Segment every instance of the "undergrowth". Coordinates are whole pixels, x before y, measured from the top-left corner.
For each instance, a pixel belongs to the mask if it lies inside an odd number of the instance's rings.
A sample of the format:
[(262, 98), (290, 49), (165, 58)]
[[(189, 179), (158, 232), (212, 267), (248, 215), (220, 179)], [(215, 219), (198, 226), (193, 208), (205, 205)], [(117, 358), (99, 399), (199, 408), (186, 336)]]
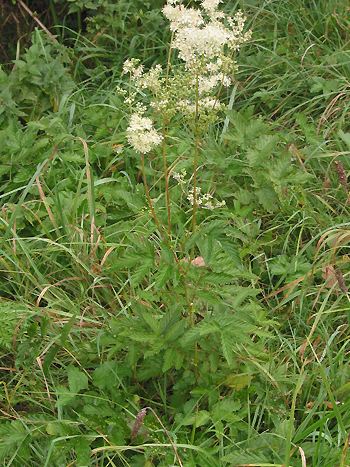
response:
[[(223, 9), (232, 16), (241, 7), (253, 36), (237, 55), (238, 66), (232, 85), (219, 93), (226, 107), (208, 126), (200, 141), (197, 164), (193, 172), (195, 146), (191, 124), (176, 117), (167, 128), (166, 170), (161, 145), (143, 158), (127, 142), (130, 106), (120, 90), (129, 84), (122, 72), (124, 59), (138, 57), (148, 70), (157, 63), (167, 67), (169, 31), (160, 10), (163, 2), (84, 1), (51, 2), (52, 30), (55, 40), (39, 29), (33, 33), (31, 45), (0, 71), (0, 351), (0, 458), (3, 466), (294, 466), (349, 466), (350, 399), (349, 338), (349, 188), (347, 177), (350, 167), (349, 89), (350, 71), (348, 3), (342, 0), (223, 2)], [(197, 195), (189, 196), (196, 169), (202, 190), (222, 203), (216, 210), (196, 207)], [(65, 24), (76, 24), (76, 32)]]

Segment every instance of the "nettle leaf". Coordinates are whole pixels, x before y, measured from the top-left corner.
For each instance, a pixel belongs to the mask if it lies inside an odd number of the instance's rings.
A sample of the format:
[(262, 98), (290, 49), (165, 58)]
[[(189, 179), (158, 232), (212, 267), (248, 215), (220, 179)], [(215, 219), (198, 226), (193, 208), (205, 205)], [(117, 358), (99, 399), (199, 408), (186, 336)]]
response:
[(234, 351), (233, 353), (234, 342), (232, 338), (229, 334), (225, 333), (221, 333), (221, 346), (224, 358), (225, 358), (229, 366), (232, 366), (234, 361)]
[(24, 444), (27, 444), (26, 439), (29, 443), (30, 438), (27, 430), (25, 426), (19, 420), (15, 420), (15, 421), (3, 423), (0, 427), (0, 460), (4, 460), (8, 456), (12, 455), (17, 451), (15, 450)]
[(56, 390), (57, 398), (56, 407), (61, 408), (59, 407), (64, 407), (70, 404), (75, 400), (77, 393), (72, 393), (67, 387), (63, 386), (57, 386)]
[(264, 135), (260, 137), (260, 138), (254, 148), (250, 149), (246, 152), (246, 156), (251, 167), (264, 166), (270, 157), (279, 139), (276, 135)]
[(133, 272), (130, 278), (131, 283), (134, 287), (140, 284), (142, 281), (144, 279), (151, 273), (154, 267), (154, 258), (143, 258), (142, 263), (137, 266), (137, 271)]
[(176, 275), (176, 271), (173, 265), (167, 265), (161, 264), (159, 269), (158, 269), (157, 273), (154, 278), (157, 288), (163, 288), (167, 282), (174, 278), (174, 272)]
[(8, 350), (12, 349), (13, 345), (13, 337), (15, 333), (27, 324), (30, 319), (35, 313), (33, 309), (26, 305), (15, 302), (5, 300), (0, 302), (0, 324), (1, 328), (0, 341), (0, 349), (2, 347)]
[(178, 370), (182, 367), (184, 359), (184, 354), (179, 352), (177, 349), (173, 348), (169, 348), (165, 351), (164, 356), (163, 366), (162, 369), (163, 373), (164, 373), (170, 369), (174, 367), (177, 371)]
[(88, 387), (88, 378), (86, 374), (78, 368), (73, 366), (69, 366), (67, 370), (69, 388), (72, 393), (78, 394), (81, 390), (89, 388)]
[(238, 412), (241, 408), (241, 404), (239, 400), (229, 399), (223, 399), (215, 404), (211, 409), (211, 417), (214, 423), (224, 420), (224, 421), (233, 422), (238, 421), (242, 419), (242, 417), (233, 413)]
[(297, 258), (291, 258), (286, 255), (281, 255), (272, 259), (269, 263), (270, 270), (273, 276), (279, 276), (288, 278), (288, 280), (292, 280), (297, 278), (307, 273), (311, 270), (312, 266), (310, 262), (305, 258), (301, 257)]
[(201, 410), (193, 414), (191, 413), (186, 416), (181, 420), (181, 424), (185, 426), (189, 426), (193, 425), (196, 429), (197, 428), (206, 424), (210, 421), (210, 413), (205, 410)]
[[(153, 310), (148, 310), (146, 311), (142, 311), (140, 312), (140, 316), (146, 325), (145, 329), (149, 328), (155, 335), (159, 335), (160, 334), (161, 324), (159, 315), (155, 315), (152, 311)], [(145, 331), (148, 332), (149, 335), (149, 331)]]
[(245, 374), (241, 373), (243, 374), (232, 374), (228, 376), (227, 377), (224, 382), (225, 386), (227, 386), (238, 391), (250, 385), (252, 378), (253, 377), (249, 374)]
[(116, 362), (112, 361), (107, 361), (95, 369), (92, 376), (93, 384), (101, 389), (111, 389), (115, 388), (119, 386), (119, 379), (117, 373), (117, 366)]
[(259, 202), (264, 208), (265, 209), (270, 212), (275, 212), (279, 207), (279, 200), (277, 195), (275, 191), (272, 187), (268, 187), (266, 186), (256, 191), (256, 195)]
[(167, 328), (164, 334), (164, 338), (166, 342), (172, 342), (176, 341), (181, 337), (184, 335), (185, 329), (187, 327), (185, 322), (184, 320), (180, 320), (176, 322), (172, 325), (173, 326)]
[(225, 136), (225, 140), (234, 142), (242, 146), (251, 145), (252, 142), (256, 140), (262, 135), (268, 133), (268, 126), (262, 119), (254, 117), (254, 109), (252, 106), (240, 111), (233, 111), (229, 112), (229, 116), (232, 126), (226, 134)]
[(74, 444), (74, 448), (76, 455), (76, 457), (77, 465), (82, 466), (87, 466), (91, 464), (91, 450), (90, 446), (91, 440), (90, 441), (85, 438), (81, 437), (76, 440)]

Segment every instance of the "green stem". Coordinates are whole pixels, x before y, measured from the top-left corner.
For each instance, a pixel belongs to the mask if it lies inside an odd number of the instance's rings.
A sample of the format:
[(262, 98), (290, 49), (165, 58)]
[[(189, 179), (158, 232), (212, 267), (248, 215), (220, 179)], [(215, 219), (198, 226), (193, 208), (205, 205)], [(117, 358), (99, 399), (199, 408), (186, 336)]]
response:
[(163, 127), (163, 134), (162, 149), (163, 169), (165, 181), (165, 195), (166, 199), (167, 217), (168, 233), (170, 236), (171, 232), (171, 206), (170, 202), (169, 179), (169, 172), (167, 164), (166, 153), (166, 147), (167, 127), (167, 123), (164, 118)]
[(54, 26), (58, 25), (59, 23), (58, 17), (56, 11), (53, 1), (54, 0), (50, 0), (49, 7), (49, 8), (51, 12), (53, 23)]
[(146, 196), (151, 212), (152, 217), (160, 233), (163, 231), (162, 227), (156, 214), (152, 200), (150, 196), (150, 193), (145, 172), (144, 154), (141, 154), (141, 166), (143, 181), (145, 189)]
[(170, 235), (161, 223), (158, 218), (155, 211), (153, 203), (151, 198), (146, 176), (145, 171), (144, 154), (141, 154), (141, 169), (146, 196), (149, 207), (150, 208), (152, 217), (156, 225), (163, 240), (167, 245), (173, 255), (175, 262), (179, 264), (179, 261), (177, 257), (176, 253), (172, 247), (171, 242)]
[[(169, 236), (171, 233), (171, 206), (170, 202), (169, 179), (169, 172), (167, 164), (166, 153), (166, 142), (168, 121), (164, 116), (163, 122), (163, 135), (162, 148), (163, 168), (165, 180), (165, 186), (166, 204), (167, 212), (168, 232)], [(165, 86), (168, 87), (170, 67), (171, 65), (171, 61), (172, 43), (174, 34), (172, 34), (168, 55), (167, 59), (166, 76)]]
[(77, 16), (78, 30), (80, 34), (82, 31), (82, 23), (81, 12), (80, 10), (77, 12)]
[(193, 162), (193, 199), (192, 222), (192, 232), (194, 233), (196, 229), (196, 215), (198, 206), (197, 197), (197, 180), (198, 164), (200, 147), (199, 128), (199, 83), (198, 72), (196, 78), (196, 92), (195, 115), (195, 146)]

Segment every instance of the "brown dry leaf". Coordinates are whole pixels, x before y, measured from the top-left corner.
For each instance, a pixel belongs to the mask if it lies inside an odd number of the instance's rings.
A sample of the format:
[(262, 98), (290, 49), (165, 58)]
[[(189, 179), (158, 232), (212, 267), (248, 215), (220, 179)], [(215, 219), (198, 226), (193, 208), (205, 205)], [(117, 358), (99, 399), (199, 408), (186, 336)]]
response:
[(343, 230), (339, 230), (328, 236), (327, 241), (328, 245), (333, 248), (339, 248), (350, 243), (350, 232), (347, 228)]
[(338, 282), (336, 275), (336, 272), (333, 266), (334, 265), (328, 265), (323, 268), (322, 278), (325, 279), (325, 287), (330, 288), (334, 287)]
[(339, 287), (340, 287), (341, 291), (345, 294), (349, 293), (348, 292), (347, 286), (346, 286), (344, 277), (340, 269), (337, 269), (335, 272)]
[(196, 267), (205, 267), (206, 265), (203, 257), (201, 256), (199, 256), (197, 257), (191, 261), (191, 264)]
[[(334, 405), (331, 401), (325, 400), (324, 399), (324, 403), (327, 409), (332, 410), (333, 410), (334, 406)], [(310, 410), (314, 407), (315, 403), (314, 401), (309, 401), (306, 405), (306, 409)]]
[(323, 184), (323, 188), (326, 190), (328, 190), (331, 186), (331, 179), (330, 181), (329, 177), (326, 177), (324, 180)]

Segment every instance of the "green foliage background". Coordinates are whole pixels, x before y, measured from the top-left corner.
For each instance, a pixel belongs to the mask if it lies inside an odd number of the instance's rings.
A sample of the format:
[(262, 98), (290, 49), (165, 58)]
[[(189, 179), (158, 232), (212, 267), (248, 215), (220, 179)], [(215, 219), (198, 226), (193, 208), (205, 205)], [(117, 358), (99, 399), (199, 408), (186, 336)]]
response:
[[(249, 19), (254, 39), (240, 54), (237, 82), (226, 98), (230, 110), (208, 134), (201, 157), (201, 185), (226, 201), (226, 209), (200, 212), (198, 230), (191, 236), (188, 224), (189, 208), (179, 187), (172, 182), (173, 246), (179, 257), (202, 256), (207, 266), (198, 268), (185, 261), (176, 263), (168, 244), (162, 241), (147, 206), (138, 157), (125, 143), (126, 109), (117, 92), (124, 59), (137, 56), (147, 65), (165, 62), (169, 33), (161, 12), (162, 1), (58, 0), (32, 6), (56, 37), (54, 41), (40, 29), (34, 30), (27, 45), (9, 43), (0, 76), (0, 458), (3, 466), (170, 466), (231, 466), (235, 465), (280, 466), (321, 466), (349, 466), (348, 435), (350, 429), (349, 310), (349, 191), (347, 181), (350, 154), (349, 99), (350, 64), (348, 3), (344, 0), (294, 1), (227, 0), (223, 7), (229, 11), (241, 7)], [(189, 172), (192, 141), (185, 129), (171, 128), (174, 143), (170, 159)], [(163, 190), (152, 189), (159, 217), (166, 222)], [(161, 179), (161, 162), (155, 155), (148, 176), (153, 185)], [(148, 412), (137, 435), (133, 435), (135, 420), (145, 406)], [(15, 1), (10, 7), (18, 15), (21, 7)], [(27, 17), (29, 31), (34, 23)]]

